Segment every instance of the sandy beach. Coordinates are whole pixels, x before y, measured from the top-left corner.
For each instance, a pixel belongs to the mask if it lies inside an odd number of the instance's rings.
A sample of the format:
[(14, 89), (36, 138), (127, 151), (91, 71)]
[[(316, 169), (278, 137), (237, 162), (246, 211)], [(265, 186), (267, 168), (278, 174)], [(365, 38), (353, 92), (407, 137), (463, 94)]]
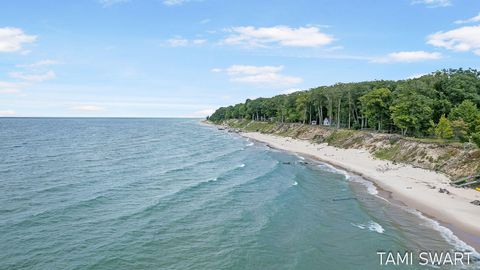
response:
[[(450, 185), (450, 181), (446, 175), (403, 164), (394, 164), (388, 161), (375, 159), (368, 151), (356, 149), (342, 149), (322, 144), (314, 144), (308, 141), (254, 132), (250, 133), (241, 133), (242, 136), (266, 143), (271, 147), (313, 157), (319, 160), (347, 170), (359, 175), (373, 182), (382, 189), (391, 193), (393, 198), (400, 201), (413, 208), (446, 224), (476, 236), (480, 236), (480, 207), (469, 203), (474, 200), (480, 200), (480, 192), (470, 189), (456, 188)], [(445, 189), (449, 192), (440, 193), (439, 189)]]

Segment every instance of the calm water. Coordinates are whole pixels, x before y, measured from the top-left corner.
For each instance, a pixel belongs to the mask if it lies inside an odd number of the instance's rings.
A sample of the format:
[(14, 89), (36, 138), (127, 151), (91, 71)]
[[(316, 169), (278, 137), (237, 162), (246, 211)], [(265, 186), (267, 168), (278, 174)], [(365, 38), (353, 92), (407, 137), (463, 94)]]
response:
[(264, 146), (189, 119), (0, 119), (0, 269), (381, 269), (376, 252), (380, 250), (448, 250), (461, 248), (465, 245), (436, 223), (388, 202), (375, 195), (375, 188), (367, 182), (323, 164), (310, 161), (305, 165), (301, 157), (270, 149)]

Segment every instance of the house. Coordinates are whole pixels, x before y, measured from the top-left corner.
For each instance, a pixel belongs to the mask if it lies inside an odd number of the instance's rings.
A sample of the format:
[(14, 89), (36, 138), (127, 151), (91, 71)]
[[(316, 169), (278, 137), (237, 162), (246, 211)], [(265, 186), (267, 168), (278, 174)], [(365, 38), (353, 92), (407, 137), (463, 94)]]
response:
[(323, 120), (323, 125), (330, 126), (330, 121), (328, 117)]

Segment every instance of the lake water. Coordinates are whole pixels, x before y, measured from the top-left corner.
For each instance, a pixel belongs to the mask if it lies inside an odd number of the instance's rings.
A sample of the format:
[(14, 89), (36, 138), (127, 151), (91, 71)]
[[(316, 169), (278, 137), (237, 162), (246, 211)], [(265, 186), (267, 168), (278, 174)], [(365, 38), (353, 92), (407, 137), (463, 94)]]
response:
[(461, 250), (470, 248), (442, 226), (416, 212), (383, 199), (370, 182), (327, 165), (273, 149), (201, 123), (196, 119), (94, 119), (0, 118), (0, 269), (384, 269), (425, 269), (419, 266), (380, 267), (377, 251)]

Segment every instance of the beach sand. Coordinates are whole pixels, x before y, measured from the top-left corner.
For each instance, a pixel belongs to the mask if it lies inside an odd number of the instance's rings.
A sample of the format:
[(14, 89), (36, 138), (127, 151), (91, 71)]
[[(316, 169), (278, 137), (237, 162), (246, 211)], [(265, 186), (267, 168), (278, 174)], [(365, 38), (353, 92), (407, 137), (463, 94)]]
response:
[[(469, 203), (474, 200), (480, 200), (480, 192), (471, 189), (457, 188), (450, 185), (450, 179), (443, 174), (403, 164), (393, 164), (389, 161), (375, 159), (367, 150), (351, 149), (342, 149), (322, 144), (315, 144), (309, 141), (253, 132), (241, 133), (242, 136), (266, 143), (271, 147), (310, 156), (319, 160), (347, 170), (359, 175), (373, 182), (382, 189), (391, 192), (393, 198), (445, 224), (464, 231), (475, 236), (480, 236), (480, 207)], [(440, 188), (449, 190), (450, 194), (438, 192)]]

